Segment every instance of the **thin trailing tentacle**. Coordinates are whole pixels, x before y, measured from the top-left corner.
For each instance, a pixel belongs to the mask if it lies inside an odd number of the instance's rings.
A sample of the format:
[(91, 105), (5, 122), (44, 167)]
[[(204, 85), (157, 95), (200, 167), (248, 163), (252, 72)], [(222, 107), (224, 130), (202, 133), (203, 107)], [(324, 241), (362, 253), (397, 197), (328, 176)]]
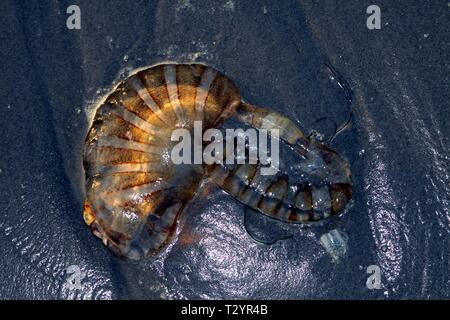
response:
[[(336, 81), (338, 85), (343, 91), (347, 101), (347, 106), (351, 107), (353, 100), (353, 92), (349, 84), (335, 69), (330, 63), (325, 63), (326, 68), (327, 68), (331, 75)], [(336, 136), (341, 132), (347, 128), (353, 118), (353, 113), (350, 109), (350, 112), (347, 120), (336, 129), (334, 134), (333, 135), (327, 143), (328, 147), (331, 143)]]
[(245, 206), (244, 211), (243, 224), (245, 229), (247, 233), (256, 243), (267, 246), (272, 245), (280, 241), (284, 241), (293, 238), (293, 234), (283, 237), (270, 241), (266, 241), (259, 239), (256, 238), (249, 230), (247, 224), (248, 206)]
[(348, 119), (340, 126), (339, 127), (335, 127), (335, 132), (327, 142), (327, 146), (330, 146), (332, 142), (336, 136), (347, 128), (350, 124), (353, 118), (353, 112), (350, 112), (349, 115)]
[[(333, 121), (334, 127), (333, 133), (329, 139), (327, 140), (325, 144), (328, 146), (330, 146), (335, 137), (347, 128), (350, 124), (353, 118), (353, 112), (349, 112), (349, 117), (338, 127), (335, 121)], [(317, 123), (321, 121), (326, 120), (329, 118), (327, 117), (321, 117), (314, 122)], [(307, 136), (309, 137), (307, 138), (311, 138), (312, 134), (311, 134)]]

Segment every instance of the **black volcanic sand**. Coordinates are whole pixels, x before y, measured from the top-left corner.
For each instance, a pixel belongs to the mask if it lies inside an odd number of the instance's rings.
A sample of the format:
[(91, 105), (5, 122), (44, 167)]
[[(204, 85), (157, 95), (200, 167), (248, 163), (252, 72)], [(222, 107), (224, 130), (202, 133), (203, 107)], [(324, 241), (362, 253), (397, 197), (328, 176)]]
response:
[[(82, 30), (67, 30), (66, 9), (73, 1), (50, 1), (44, 2), (4, 1), (0, 4), (1, 48), (0, 186), (1, 192), (0, 244), (2, 255), (0, 266), (0, 298), (357, 298), (449, 298), (450, 225), (449, 92), (449, 6), (446, 1), (419, 2), (378, 0), (382, 15), (382, 30), (367, 30), (366, 23), (368, 1), (304, 1), (179, 1), (80, 1)], [(234, 80), (246, 101), (272, 108), (296, 120), (307, 133), (329, 135), (353, 113), (352, 124), (331, 143), (351, 164), (354, 182), (353, 203), (343, 216), (326, 224), (308, 228), (279, 223), (252, 212), (248, 212), (246, 224), (253, 236), (268, 240), (289, 236), (287, 240), (266, 246), (256, 243), (244, 229), (244, 206), (217, 188), (192, 203), (185, 213), (180, 234), (161, 256), (134, 265), (118, 259), (92, 235), (82, 220), (83, 189), (82, 150), (93, 104), (132, 70), (167, 60), (181, 62), (198, 61), (217, 68)], [(320, 236), (335, 228), (348, 240), (346, 254), (334, 262), (319, 241)], [(382, 277), (380, 290), (369, 290), (366, 285), (368, 265), (380, 266)], [(76, 291), (68, 286), (66, 269), (71, 265), (80, 266), (82, 288)], [(352, 89), (352, 104), (341, 85), (346, 84)]]

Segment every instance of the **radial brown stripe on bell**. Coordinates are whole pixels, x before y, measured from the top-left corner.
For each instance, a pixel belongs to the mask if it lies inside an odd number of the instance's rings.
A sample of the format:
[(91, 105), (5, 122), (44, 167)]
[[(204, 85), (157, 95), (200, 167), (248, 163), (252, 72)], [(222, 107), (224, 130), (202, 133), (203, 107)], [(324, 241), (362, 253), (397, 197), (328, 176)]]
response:
[(88, 146), (85, 155), (85, 167), (91, 165), (101, 165), (131, 163), (151, 163), (157, 161), (159, 161), (159, 157), (157, 158), (152, 154), (145, 152), (128, 149), (119, 149), (111, 147), (102, 147)]
[(181, 105), (179, 97), (177, 79), (177, 72), (176, 65), (172, 64), (165, 64), (164, 67), (164, 73), (166, 84), (167, 89), (171, 105), (176, 115), (178, 120), (176, 124), (178, 126), (185, 127), (189, 127), (191, 124), (187, 114), (185, 108)]
[(155, 139), (152, 135), (137, 127), (131, 124), (120, 117), (116, 114), (111, 113), (103, 116), (103, 120), (105, 124), (101, 127), (101, 131), (99, 132), (99, 136), (102, 135), (103, 136), (114, 135), (123, 139), (135, 141), (143, 143), (148, 143)]
[[(126, 80), (126, 84), (130, 87), (130, 90), (134, 91), (139, 97), (139, 101), (145, 110), (147, 112), (151, 114), (151, 116), (148, 120), (153, 123), (159, 123), (159, 127), (163, 128), (172, 127), (173, 123), (172, 119), (170, 117), (170, 113), (166, 114), (163, 112), (162, 105), (161, 108), (153, 98), (151, 94), (147, 88), (142, 77), (145, 72), (146, 71), (142, 71), (133, 76)], [(165, 124), (161, 127), (161, 123)]]
[[(144, 100), (140, 96), (134, 84), (139, 81), (139, 86), (145, 89), (136, 74), (121, 84), (118, 89), (113, 92), (105, 102), (108, 103), (115, 108), (125, 108), (125, 111), (128, 111), (145, 121), (154, 126), (163, 129), (167, 126), (162, 120), (157, 117), (153, 111), (149, 108)], [(122, 110), (118, 110), (119, 112)]]
[[(95, 166), (131, 163), (153, 163), (160, 161), (161, 155), (155, 151), (160, 149), (159, 141), (155, 143), (155, 139), (151, 139), (146, 143), (136, 140), (142, 140), (142, 137), (151, 136), (136, 129), (131, 131), (127, 131), (118, 125), (122, 122), (113, 115), (107, 116), (115, 120), (99, 121), (95, 128), (92, 128), (86, 140), (84, 160), (85, 169)], [(136, 133), (133, 137), (132, 131)]]
[(145, 70), (137, 74), (153, 100), (170, 123), (173, 127), (179, 121), (172, 106), (169, 96), (166, 80), (165, 78), (164, 65), (160, 65), (152, 68), (148, 70)]
[(329, 187), (331, 203), (332, 212), (334, 215), (338, 214), (343, 211), (345, 207), (350, 200), (352, 195), (352, 189), (350, 185), (348, 184), (334, 184)]
[(199, 65), (180, 65), (182, 64), (176, 66), (176, 78), (178, 86), (178, 93), (180, 102), (184, 109), (186, 113), (188, 119), (192, 122), (195, 118), (195, 104), (196, 100), (197, 88), (200, 85), (201, 77), (206, 67)]
[(259, 208), (265, 213), (270, 215), (277, 216), (277, 211), (282, 204), (285, 196), (287, 192), (288, 184), (287, 177), (281, 176), (272, 182), (265, 194), (262, 198), (259, 204)]
[[(98, 181), (99, 185), (97, 192), (101, 192), (112, 193), (137, 187), (154, 183), (156, 181), (161, 177), (161, 172), (122, 172), (120, 173), (111, 173), (106, 175), (102, 174), (97, 175), (91, 179), (94, 181)], [(169, 175), (169, 171), (165, 171), (165, 175)]]
[(225, 119), (235, 112), (240, 103), (240, 94), (235, 86), (228, 78), (221, 74), (218, 74), (214, 80), (209, 90), (205, 103), (205, 109), (204, 107), (206, 127), (215, 126), (221, 123)]

